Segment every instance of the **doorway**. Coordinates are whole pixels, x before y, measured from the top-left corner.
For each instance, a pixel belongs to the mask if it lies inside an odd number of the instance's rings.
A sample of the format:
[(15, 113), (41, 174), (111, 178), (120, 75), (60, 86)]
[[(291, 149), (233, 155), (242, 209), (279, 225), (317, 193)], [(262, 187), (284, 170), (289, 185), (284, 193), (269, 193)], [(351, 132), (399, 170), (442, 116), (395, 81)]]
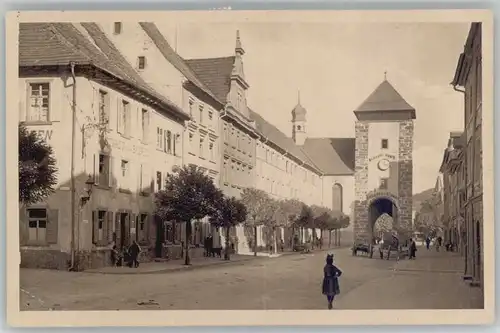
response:
[(163, 254), (163, 247), (165, 231), (165, 227), (163, 222), (156, 214), (154, 217), (156, 229), (156, 233), (155, 252), (155, 257), (157, 258), (161, 258)]
[(368, 223), (369, 233), (370, 239), (372, 243), (374, 242), (376, 237), (381, 238), (385, 241), (384, 236), (389, 234), (392, 235), (392, 232), (396, 229), (397, 225), (397, 208), (393, 201), (387, 198), (382, 197), (374, 200), (368, 207), (368, 215), (369, 219)]

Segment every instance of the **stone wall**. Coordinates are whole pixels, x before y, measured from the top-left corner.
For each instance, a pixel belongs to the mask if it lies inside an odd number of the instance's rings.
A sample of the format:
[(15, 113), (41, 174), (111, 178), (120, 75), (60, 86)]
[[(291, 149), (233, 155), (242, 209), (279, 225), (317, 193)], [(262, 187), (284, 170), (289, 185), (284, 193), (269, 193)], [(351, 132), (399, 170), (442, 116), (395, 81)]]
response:
[[(29, 248), (21, 248), (21, 261), (20, 268), (27, 268), (54, 269), (61, 270), (68, 270), (71, 265), (71, 254), (57, 250)], [(79, 263), (78, 270), (82, 270), (99, 268), (111, 265), (111, 249), (94, 249), (92, 250), (80, 251), (75, 258), (75, 262)]]
[(369, 123), (362, 121), (356, 121), (355, 126), (355, 191), (354, 214), (353, 229), (354, 227), (354, 236), (357, 240), (364, 239), (368, 240), (370, 236), (370, 231), (368, 223), (368, 211), (366, 207), (366, 195), (368, 192), (368, 139)]
[(408, 120), (400, 122), (399, 149), (399, 179), (398, 192), (400, 209), (398, 213), (398, 222), (399, 228), (406, 230), (410, 230), (412, 225), (412, 201), (413, 195), (412, 191), (413, 185), (413, 137), (414, 125), (413, 120)]

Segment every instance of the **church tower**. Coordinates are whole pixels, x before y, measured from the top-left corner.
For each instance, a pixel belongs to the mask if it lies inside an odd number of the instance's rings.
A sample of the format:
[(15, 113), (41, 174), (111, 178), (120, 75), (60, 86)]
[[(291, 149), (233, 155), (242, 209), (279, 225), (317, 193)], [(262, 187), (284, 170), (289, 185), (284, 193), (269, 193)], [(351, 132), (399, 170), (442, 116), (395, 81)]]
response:
[(228, 106), (234, 109), (238, 112), (246, 117), (247, 119), (250, 118), (248, 108), (247, 106), (246, 93), (250, 85), (246, 82), (243, 65), (243, 56), (245, 53), (241, 42), (239, 30), (237, 30), (236, 35), (236, 40), (234, 60), (230, 78), (230, 89), (227, 96), (227, 100)]
[(307, 112), (305, 108), (301, 105), (300, 100), (300, 91), (298, 94), (298, 102), (292, 111), (292, 138), (297, 145), (303, 145), (307, 137), (306, 126), (306, 116)]
[(413, 143), (414, 121), (416, 117), (415, 109), (409, 105), (388, 81), (385, 79), (375, 90), (354, 112), (357, 119), (355, 126), (355, 191), (354, 236), (356, 241), (364, 240), (368, 242), (372, 241), (374, 224), (378, 217), (385, 213), (389, 214), (393, 219), (393, 224), (399, 235), (401, 241), (407, 238), (412, 225)]

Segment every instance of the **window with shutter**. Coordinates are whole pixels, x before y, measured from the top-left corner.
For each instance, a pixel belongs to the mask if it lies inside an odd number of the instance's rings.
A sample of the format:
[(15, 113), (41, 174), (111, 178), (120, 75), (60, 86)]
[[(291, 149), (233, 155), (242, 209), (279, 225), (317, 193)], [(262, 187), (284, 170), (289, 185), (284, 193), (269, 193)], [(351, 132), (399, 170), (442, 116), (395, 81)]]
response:
[(147, 240), (147, 232), (148, 228), (147, 223), (148, 215), (144, 213), (141, 213), (138, 217), (138, 223), (137, 227), (138, 233), (137, 231), (138, 237), (138, 241), (142, 243), (146, 242)]
[(106, 211), (100, 210), (99, 210), (97, 214), (97, 222), (96, 220), (97, 228), (97, 244), (101, 246), (106, 245), (107, 241), (105, 235), (105, 226), (107, 222), (106, 219)]
[(105, 154), (100, 153), (97, 158), (96, 156), (95, 159), (95, 167), (94, 165), (95, 171), (94, 170), (95, 176), (95, 182), (100, 185), (103, 186), (111, 186), (110, 178), (111, 170), (110, 161), (111, 163), (111, 157)]
[(106, 214), (107, 224), (106, 232), (106, 236), (108, 243), (112, 243), (114, 241), (113, 238), (113, 229), (114, 231), (113, 224), (113, 212), (108, 211)]
[(47, 243), (52, 244), (57, 244), (58, 242), (58, 226), (59, 210), (57, 209), (49, 209), (48, 212), (48, 217), (46, 233), (46, 239)]
[(114, 230), (115, 230), (114, 234), (114, 238), (115, 244), (118, 248), (122, 248), (124, 244), (121, 243), (121, 214), (123, 213), (118, 212), (116, 213), (115, 214), (115, 225)]
[(92, 211), (92, 240), (93, 244), (97, 244), (99, 240), (98, 235), (98, 218), (97, 216), (98, 212), (96, 211)]
[(115, 184), (115, 179), (114, 181), (115, 174), (113, 170), (114, 166), (114, 159), (112, 156), (108, 156), (108, 177), (107, 175), (108, 185), (109, 187), (113, 187)]
[(132, 213), (131, 215), (130, 213), (130, 222), (129, 229), (130, 233), (129, 244), (131, 244), (133, 240), (137, 241), (137, 219), (138, 219), (137, 215)]

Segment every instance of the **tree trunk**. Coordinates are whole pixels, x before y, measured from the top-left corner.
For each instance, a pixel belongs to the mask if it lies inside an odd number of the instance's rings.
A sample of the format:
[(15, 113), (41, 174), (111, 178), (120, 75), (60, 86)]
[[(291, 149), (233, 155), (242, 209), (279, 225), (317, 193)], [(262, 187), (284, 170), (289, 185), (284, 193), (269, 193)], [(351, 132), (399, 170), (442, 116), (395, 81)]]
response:
[(257, 256), (257, 227), (254, 223), (253, 229), (253, 233), (254, 239), (253, 243), (254, 256)]
[(320, 250), (322, 249), (323, 243), (323, 238), (324, 230), (322, 229), (320, 229), (320, 233), (319, 246)]
[(329, 237), (328, 243), (328, 247), (331, 248), (331, 242), (332, 230), (327, 231), (329, 232), (329, 234), (328, 239)]
[(229, 241), (230, 227), (225, 227), (225, 247), (224, 256), (224, 260), (230, 260), (229, 247)]
[(185, 265), (190, 265), (189, 248), (189, 242), (191, 235), (191, 221), (187, 221), (189, 222), (186, 222), (186, 227), (184, 248), (185, 254)]
[(341, 243), (340, 245), (341, 241), (341, 229), (339, 229), (338, 232), (338, 245), (340, 248)]
[(295, 229), (293, 224), (292, 226), (292, 232), (291, 247), (292, 252), (294, 251), (295, 245)]
[(273, 235), (274, 245), (273, 244), (274, 248), (273, 251), (276, 255), (277, 251), (277, 245), (278, 247), (277, 242), (276, 231), (276, 227), (274, 226), (272, 227), (273, 231)]

